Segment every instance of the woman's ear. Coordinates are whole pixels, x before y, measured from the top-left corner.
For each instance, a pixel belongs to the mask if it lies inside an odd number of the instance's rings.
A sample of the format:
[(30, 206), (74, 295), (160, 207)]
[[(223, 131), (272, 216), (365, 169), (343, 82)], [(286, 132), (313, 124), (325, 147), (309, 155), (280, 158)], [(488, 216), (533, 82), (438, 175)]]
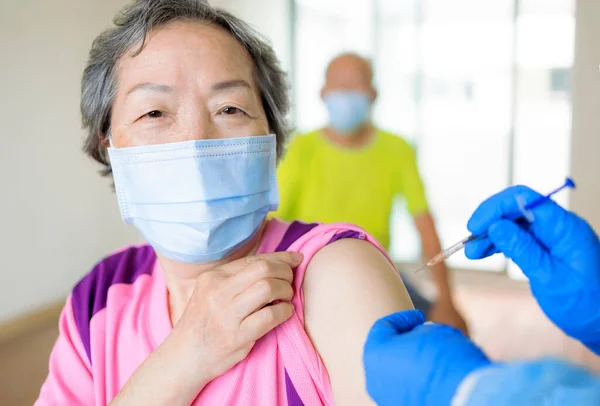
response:
[(110, 141), (108, 136), (107, 136), (103, 133), (99, 133), (98, 136), (100, 140), (100, 144), (105, 148), (106, 148), (110, 147)]

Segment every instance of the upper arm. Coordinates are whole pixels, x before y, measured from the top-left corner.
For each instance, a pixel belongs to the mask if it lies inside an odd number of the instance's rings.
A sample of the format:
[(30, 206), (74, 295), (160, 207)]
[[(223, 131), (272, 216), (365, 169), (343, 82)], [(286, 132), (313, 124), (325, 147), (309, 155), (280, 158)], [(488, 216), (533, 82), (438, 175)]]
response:
[(399, 170), (398, 179), (401, 183), (399, 187), (406, 200), (409, 211), (413, 216), (427, 211), (428, 209), (424, 185), (418, 169), (416, 154), (413, 148), (406, 144), (402, 149), (399, 159)]
[(343, 239), (326, 246), (315, 254), (308, 266), (303, 285), (305, 326), (307, 332), (326, 367), (330, 377), (334, 398), (338, 405), (362, 405), (372, 403), (366, 391), (362, 359), (363, 348), (369, 331), (374, 322), (381, 317), (400, 310), (413, 308), (412, 304), (401, 278), (385, 256), (374, 246), (367, 241), (355, 239)]
[(61, 313), (59, 321), (59, 336), (50, 356), (49, 367), (49, 373), (41, 389), (39, 397), (36, 402), (35, 406), (72, 405), (91, 405), (95, 404), (91, 367), (81, 340), (75, 320), (71, 303), (71, 298), (69, 297), (66, 304)]

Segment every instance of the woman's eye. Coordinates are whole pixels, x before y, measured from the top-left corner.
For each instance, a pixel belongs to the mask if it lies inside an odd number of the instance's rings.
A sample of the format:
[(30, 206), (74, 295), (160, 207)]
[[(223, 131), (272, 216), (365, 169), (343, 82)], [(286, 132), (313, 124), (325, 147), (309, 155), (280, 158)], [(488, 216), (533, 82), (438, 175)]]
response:
[(228, 107), (223, 108), (220, 113), (220, 114), (227, 115), (233, 115), (243, 113), (241, 114), (245, 113), (240, 109), (235, 107), (228, 106)]
[(150, 118), (154, 119), (163, 117), (164, 115), (165, 114), (161, 111), (155, 110), (146, 114), (147, 117)]

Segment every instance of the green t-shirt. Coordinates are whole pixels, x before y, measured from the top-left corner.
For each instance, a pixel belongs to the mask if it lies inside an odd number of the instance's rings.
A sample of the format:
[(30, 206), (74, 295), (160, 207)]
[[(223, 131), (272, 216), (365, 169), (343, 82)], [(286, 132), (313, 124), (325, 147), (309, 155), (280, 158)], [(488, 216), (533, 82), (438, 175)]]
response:
[(337, 146), (328, 141), (320, 130), (294, 137), (278, 169), (278, 180), (280, 191), (281, 205), (274, 215), (288, 221), (297, 220), (308, 222), (347, 222), (355, 224), (363, 228), (372, 235), (385, 247), (389, 247), (390, 239), (390, 229), (389, 225), (394, 197), (403, 194), (411, 214), (416, 215), (427, 211), (427, 204), (423, 184), (418, 172), (414, 149), (402, 138), (379, 129), (369, 144), (359, 149), (349, 149)]

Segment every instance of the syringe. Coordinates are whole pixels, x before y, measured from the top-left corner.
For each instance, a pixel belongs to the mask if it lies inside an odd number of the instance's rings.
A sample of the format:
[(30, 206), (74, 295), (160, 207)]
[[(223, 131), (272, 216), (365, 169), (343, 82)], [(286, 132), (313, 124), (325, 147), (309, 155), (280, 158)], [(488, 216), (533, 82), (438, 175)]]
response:
[[(434, 266), (442, 262), (465, 247), (470, 242), (487, 237), (487, 232), (479, 235), (471, 235), (461, 240), (448, 248), (443, 250), (414, 271), (414, 274), (425, 268)], [(541, 196), (524, 206), (522, 211), (513, 216), (508, 217), (515, 221), (526, 221), (525, 213), (530, 210), (550, 199), (553, 195), (566, 188), (570, 188), (574, 189), (576, 187), (575, 183), (571, 178), (567, 178), (563, 185), (544, 196)]]

